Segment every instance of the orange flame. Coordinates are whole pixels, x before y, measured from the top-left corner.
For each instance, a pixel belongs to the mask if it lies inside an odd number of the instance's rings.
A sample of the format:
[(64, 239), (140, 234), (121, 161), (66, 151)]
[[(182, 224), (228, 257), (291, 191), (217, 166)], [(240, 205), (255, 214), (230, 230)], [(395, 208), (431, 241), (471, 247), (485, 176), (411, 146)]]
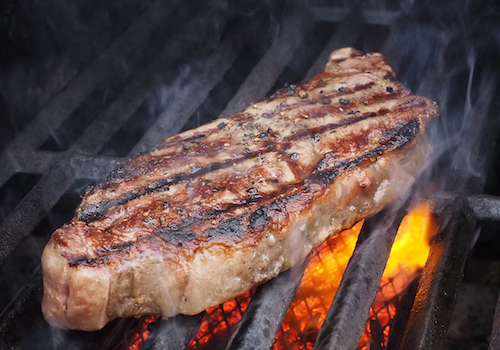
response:
[[(362, 223), (358, 223), (355, 227), (331, 238), (315, 251), (308, 265), (296, 295), (285, 317), (281, 328), (277, 335), (274, 346), (274, 350), (287, 350), (312, 349), (318, 333), (324, 321), (349, 259), (352, 254)], [(425, 263), (429, 252), (429, 238), (435, 231), (436, 226), (432, 218), (428, 204), (421, 204), (412, 210), (410, 214), (405, 217), (399, 229), (374, 303), (371, 309), (366, 329), (360, 341), (359, 349), (369, 349), (369, 345), (373, 338), (370, 333), (374, 319), (380, 324), (380, 329), (383, 334), (385, 346), (390, 330), (390, 322), (396, 315), (398, 297), (414, 278)]]
[(300, 349), (312, 349), (319, 330), (324, 322), (327, 313), (348, 262), (354, 250), (363, 222), (363, 220), (352, 228), (332, 237), (314, 251), (309, 262), (296, 294), (286, 314), (281, 327), (277, 335), (273, 349), (277, 350)]
[(385, 269), (376, 298), (370, 310), (369, 318), (359, 344), (358, 348), (364, 350), (371, 349), (370, 345), (374, 340), (372, 333), (372, 325), (375, 320), (383, 333), (383, 341), (378, 345), (385, 348), (390, 331), (391, 322), (395, 317), (401, 294), (406, 288), (418, 275), (425, 263), (429, 254), (430, 246), (429, 241), (436, 232), (437, 224), (432, 216), (429, 203), (422, 203), (417, 206), (405, 217), (400, 226)]
[(430, 247), (429, 242), (431, 237), (434, 233), (436, 225), (430, 211), (429, 205), (423, 203), (414, 208), (409, 215), (406, 216), (399, 227), (398, 234), (392, 248), (390, 256), (384, 273), (384, 277), (394, 277), (404, 272), (409, 275), (416, 273), (425, 263), (428, 256)]

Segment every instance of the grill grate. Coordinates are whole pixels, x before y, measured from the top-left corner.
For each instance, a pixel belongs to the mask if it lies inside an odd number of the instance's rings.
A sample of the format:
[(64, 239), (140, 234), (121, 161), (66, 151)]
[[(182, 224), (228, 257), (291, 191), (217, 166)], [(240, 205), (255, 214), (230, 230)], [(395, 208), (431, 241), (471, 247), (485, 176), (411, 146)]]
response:
[[(476, 58), (486, 52), (480, 39), (472, 45), (466, 33), (458, 32), (441, 17), (442, 9), (437, 5), (434, 20), (443, 20), (439, 29), (421, 19), (428, 15), (424, 7), (392, 1), (386, 9), (364, 6), (362, 10), (342, 4), (330, 5), (315, 1), (308, 7), (304, 4), (261, 4), (244, 10), (220, 0), (202, 6), (189, 1), (151, 2), (131, 22), (91, 63), (63, 77), (60, 91), (53, 91), (48, 101), (0, 153), (0, 236), (2, 240), (0, 247), (0, 347), (7, 349), (88, 349), (125, 349), (124, 339), (133, 340), (145, 320), (116, 320), (102, 331), (89, 333), (59, 331), (47, 326), (40, 312), (42, 290), (39, 260), (44, 245), (53, 230), (70, 219), (85, 187), (106, 176), (126, 157), (148, 149), (162, 139), (220, 116), (227, 116), (262, 98), (281, 85), (307, 79), (322, 69), (329, 53), (337, 47), (354, 46), (366, 51), (384, 51), (406, 85), (418, 93), (434, 96), (442, 102), (443, 120), (438, 129), (450, 138), (447, 150), (440, 153), (446, 165), (435, 170), (444, 174), (454, 167), (452, 149), (473, 149), (466, 165), (478, 172), (484, 168), (498, 131), (492, 117), (491, 97), (497, 86), (488, 77), (489, 60)], [(483, 194), (484, 179), (464, 170), (464, 176), (454, 176), (452, 192), (428, 191), (445, 228), (434, 244), (436, 252), (426, 265), (418, 292), (415, 285), (408, 291), (408, 299), (393, 300), (380, 310), (369, 310), (378, 287), (385, 257), (373, 264), (364, 261), (379, 258), (382, 250), (388, 251), (384, 241), (369, 245), (370, 254), (354, 255), (347, 276), (359, 276), (358, 269), (371, 268), (371, 280), (343, 282), (315, 348), (356, 348), (367, 317), (375, 341), (371, 346), (411, 349), (437, 349), (444, 340), (444, 333), (436, 334), (437, 326), (447, 328), (460, 283), (464, 264), (477, 220), (500, 220), (500, 198)], [(228, 349), (270, 349), (305, 268), (305, 263), (258, 288), (247, 307), (249, 295), (240, 300), (243, 318), (224, 346)], [(154, 323), (154, 329), (144, 344), (144, 349), (184, 349), (190, 342), (203, 341), (203, 336), (191, 341), (203, 321), (201, 317), (178, 316), (169, 320)], [(387, 331), (387, 325), (393, 321), (392, 303), (408, 304), (396, 314), (388, 344), (382, 344), (376, 335)], [(492, 126), (476, 130), (463, 145), (455, 139), (474, 123)], [(369, 235), (392, 211), (388, 209), (370, 220), (373, 224), (362, 236)], [(364, 306), (354, 310), (347, 307), (356, 295), (342, 291), (364, 291), (361, 299)], [(445, 85), (465, 87), (446, 94), (441, 90)], [(387, 223), (392, 228), (382, 238), (390, 240), (398, 225)], [(448, 74), (430, 62), (453, 66)], [(477, 62), (462, 56), (461, 48), (475, 55)], [(397, 318), (409, 319), (408, 332), (399, 324)], [(479, 12), (474, 6), (470, 12), (483, 16), (488, 13), (488, 6)], [(499, 332), (498, 309), (493, 334)], [(418, 301), (409, 316), (414, 293)], [(467, 44), (457, 45), (461, 38)], [(498, 339), (494, 335), (491, 348)], [(467, 186), (455, 186), (463, 181)]]
[(227, 302), (207, 310), (200, 328), (191, 341), (187, 350), (219, 348), (227, 342), (237, 326), (242, 316), (246, 311), (256, 289), (252, 289), (238, 297)]

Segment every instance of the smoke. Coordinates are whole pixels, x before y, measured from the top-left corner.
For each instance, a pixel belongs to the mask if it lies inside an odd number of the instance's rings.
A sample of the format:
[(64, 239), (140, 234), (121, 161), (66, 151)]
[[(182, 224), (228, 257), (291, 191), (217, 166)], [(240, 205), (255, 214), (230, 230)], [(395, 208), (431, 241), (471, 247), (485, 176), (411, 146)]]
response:
[(493, 132), (498, 126), (498, 120), (491, 110), (497, 89), (495, 73), (499, 56), (498, 47), (498, 38), (499, 28), (492, 14), (492, 9), (486, 1), (480, 6), (475, 2), (459, 1), (448, 4), (418, 4), (409, 1), (401, 3), (402, 13), (399, 19), (389, 28), (390, 32), (388, 39), (380, 48), (380, 52), (384, 54), (395, 69), (400, 80), (415, 93), (429, 97), (440, 105), (441, 115), (438, 121), (428, 127), (428, 132), (434, 145), (435, 153), (430, 162), (427, 178), (437, 188), (449, 191), (480, 191), (484, 184), (489, 157), (495, 141)]

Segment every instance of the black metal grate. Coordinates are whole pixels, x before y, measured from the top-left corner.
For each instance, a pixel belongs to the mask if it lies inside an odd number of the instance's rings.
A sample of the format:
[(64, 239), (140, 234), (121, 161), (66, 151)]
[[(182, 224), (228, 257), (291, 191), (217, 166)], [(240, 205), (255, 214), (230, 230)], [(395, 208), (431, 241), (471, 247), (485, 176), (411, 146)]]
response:
[[(123, 15), (108, 39), (88, 48), (78, 60), (74, 60), (74, 47), (55, 56), (60, 62), (70, 62), (69, 68), (51, 71), (58, 84), (41, 92), (41, 98), (24, 109), (32, 114), (24, 118), (22, 128), (2, 140), (0, 179), (0, 348), (11, 349), (120, 349), (128, 346), (122, 342), (133, 338), (143, 321), (125, 320), (114, 321), (100, 332), (87, 333), (58, 331), (47, 325), (39, 312), (42, 290), (39, 263), (41, 252), (52, 231), (70, 219), (85, 187), (106, 176), (126, 157), (148, 149), (161, 139), (221, 116), (227, 116), (262, 98), (281, 85), (308, 79), (322, 70), (330, 51), (343, 46), (353, 46), (366, 51), (382, 51), (395, 68), (402, 81), (414, 91), (434, 98), (441, 103), (442, 117), (431, 137), (442, 134), (437, 154), (440, 163), (425, 174), (425, 184), (435, 184), (449, 192), (437, 192), (432, 188), (418, 189), (432, 200), (445, 228), (434, 244), (442, 250), (432, 257), (424, 271), (422, 286), (429, 285), (427, 293), (420, 288), (417, 294), (419, 308), (406, 315), (413, 327), (404, 334), (404, 327), (388, 341), (387, 348), (423, 349), (438, 348), (443, 336), (436, 338), (436, 326), (447, 328), (476, 220), (500, 220), (500, 199), (483, 193), (485, 164), (498, 136), (497, 106), (492, 102), (498, 88), (494, 77), (499, 48), (487, 46), (495, 39), (496, 12), (487, 4), (468, 4), (451, 7), (460, 19), (458, 24), (449, 18), (449, 7), (404, 1), (362, 5), (314, 1), (308, 4), (281, 1), (271, 4), (264, 2), (234, 4), (221, 0), (202, 5), (189, 1), (152, 1), (130, 6), (137, 13)], [(240, 324), (224, 346), (229, 349), (267, 349), (271, 347), (284, 315), (294, 295), (304, 268), (304, 264), (258, 288)], [(375, 277), (372, 281), (352, 280), (343, 284), (316, 347), (351, 348), (357, 344), (379, 283)], [(200, 317), (179, 317), (157, 323), (144, 349), (181, 349), (188, 345), (202, 321)], [(385, 246), (383, 241), (369, 246), (371, 254), (354, 255), (348, 276), (354, 276), (372, 265), (370, 276), (379, 276), (386, 259), (374, 260)], [(19, 109), (9, 90), (4, 95), (1, 111), (14, 120)], [(361, 298), (365, 308), (351, 309), (349, 300), (356, 297), (348, 291), (368, 288)], [(387, 210), (370, 221), (374, 230), (384, 221), (391, 211)], [(15, 85), (6, 82), (17, 75), (2, 71), (2, 90)], [(398, 226), (388, 220), (386, 241)], [(110, 5), (109, 14), (121, 13), (119, 9)], [(354, 328), (344, 322), (359, 318)], [(86, 39), (71, 40), (65, 37), (76, 46)], [(456, 266), (452, 272), (446, 268), (453, 262)], [(450, 289), (445, 297), (441, 293), (445, 287)], [(500, 331), (496, 322), (493, 334)]]

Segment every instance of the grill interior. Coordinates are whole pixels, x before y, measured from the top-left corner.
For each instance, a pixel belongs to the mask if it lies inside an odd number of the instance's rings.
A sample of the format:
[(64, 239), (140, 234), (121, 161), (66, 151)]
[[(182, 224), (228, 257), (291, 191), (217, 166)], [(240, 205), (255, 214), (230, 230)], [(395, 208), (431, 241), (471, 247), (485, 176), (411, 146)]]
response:
[[(331, 50), (345, 46), (383, 53), (395, 69), (400, 80), (414, 92), (431, 97), (441, 105), (442, 116), (429, 136), (438, 141), (435, 160), (414, 192), (431, 200), (443, 230), (433, 242), (436, 253), (430, 257), (422, 277), (408, 325), (387, 348), (440, 349), (455, 343), (440, 327), (448, 328), (456, 300), (465, 266), (465, 282), (470, 282), (467, 271), (475, 272), (487, 261), (488, 267), (494, 267), (500, 257), (492, 248), (500, 244), (495, 224), (500, 218), (500, 189), (498, 182), (498, 112), (496, 76), (499, 48), (498, 9), (488, 2), (432, 4), (397, 1), (364, 4), (318, 1), (234, 2), (214, 1), (204, 4), (187, 1), (131, 1), (121, 2), (82, 1), (61, 8), (56, 1), (24, 3), (5, 2), (2, 41), (7, 49), (2, 56), (0, 116), (0, 302), (0, 347), (7, 349), (126, 349), (128, 341), (143, 324), (144, 320), (117, 320), (98, 333), (66, 332), (48, 327), (39, 311), (42, 293), (40, 255), (53, 230), (70, 220), (85, 188), (108, 175), (122, 160), (149, 148), (161, 139), (232, 113), (288, 84), (300, 82), (321, 71)], [(258, 289), (225, 349), (270, 349), (302, 275), (305, 262)], [(341, 285), (315, 348), (355, 348), (360, 335), (345, 322), (360, 316), (359, 327), (365, 326), (366, 313), (380, 281), (355, 279)], [(200, 326), (201, 316), (179, 317), (151, 324), (153, 330), (143, 349), (184, 349)], [(352, 258), (347, 270), (351, 277), (367, 271), (376, 275), (385, 263), (383, 242), (374, 243)], [(385, 227), (385, 239), (394, 235), (406, 208), (399, 203), (368, 220), (361, 237)], [(359, 297), (360, 287), (367, 290), (360, 313), (348, 307), (350, 299)], [(478, 240), (468, 265), (464, 266), (471, 242)], [(486, 349), (490, 338), (477, 340)], [(492, 350), (498, 343), (496, 336), (491, 338)], [(494, 336), (500, 328), (490, 324)], [(371, 265), (374, 255), (382, 257)]]

